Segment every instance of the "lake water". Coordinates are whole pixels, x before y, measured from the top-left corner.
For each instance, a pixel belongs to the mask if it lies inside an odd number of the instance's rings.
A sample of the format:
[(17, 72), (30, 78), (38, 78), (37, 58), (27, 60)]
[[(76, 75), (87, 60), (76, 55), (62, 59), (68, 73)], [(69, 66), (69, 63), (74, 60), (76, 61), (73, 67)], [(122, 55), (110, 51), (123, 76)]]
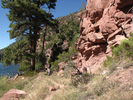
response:
[(8, 76), (12, 77), (16, 75), (18, 72), (19, 64), (14, 65), (12, 64), (9, 66), (3, 67), (3, 65), (4, 64), (0, 63), (0, 76)]

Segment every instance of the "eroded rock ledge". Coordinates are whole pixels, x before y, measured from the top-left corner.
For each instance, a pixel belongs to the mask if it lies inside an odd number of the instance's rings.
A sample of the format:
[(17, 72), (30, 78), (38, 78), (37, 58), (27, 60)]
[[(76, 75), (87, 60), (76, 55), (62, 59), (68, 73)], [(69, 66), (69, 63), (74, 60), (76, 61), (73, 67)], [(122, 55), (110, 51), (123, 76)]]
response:
[(106, 55), (111, 55), (110, 47), (111, 45), (115, 46), (119, 45), (121, 40), (126, 39), (129, 37), (129, 33), (131, 32), (132, 22), (132, 15), (131, 10), (127, 15), (127, 13), (131, 8), (133, 4), (133, 0), (87, 0), (86, 10), (83, 10), (79, 15), (81, 20), (80, 25), (80, 35), (76, 43), (76, 49), (80, 52), (77, 58), (74, 62), (75, 62), (77, 67), (82, 70), (85, 66), (88, 70), (89, 71), (94, 72), (99, 68), (101, 63), (106, 59)]

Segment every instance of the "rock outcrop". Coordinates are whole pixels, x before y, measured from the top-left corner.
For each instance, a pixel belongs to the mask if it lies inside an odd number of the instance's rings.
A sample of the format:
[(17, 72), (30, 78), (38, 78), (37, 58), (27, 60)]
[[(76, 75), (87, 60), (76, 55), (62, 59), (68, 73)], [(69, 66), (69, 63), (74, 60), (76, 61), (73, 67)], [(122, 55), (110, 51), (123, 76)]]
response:
[(132, 20), (132, 11), (131, 9), (133, 4), (133, 0), (86, 0), (87, 2), (86, 9), (81, 12), (79, 16), (81, 20), (80, 25), (80, 35), (76, 43), (76, 48), (80, 53), (75, 61), (76, 64), (79, 69), (81, 69), (84, 67), (86, 67), (88, 69), (88, 73), (89, 71), (94, 72), (99, 68), (101, 63), (105, 60), (107, 55), (111, 55), (110, 47), (111, 45), (115, 46), (119, 45), (121, 40), (126, 39), (130, 35), (128, 34), (132, 31), (131, 28), (133, 27)]
[(19, 100), (19, 99), (22, 95), (26, 95), (26, 92), (21, 90), (14, 89), (10, 89), (8, 92), (3, 95), (4, 96), (0, 98), (0, 100)]

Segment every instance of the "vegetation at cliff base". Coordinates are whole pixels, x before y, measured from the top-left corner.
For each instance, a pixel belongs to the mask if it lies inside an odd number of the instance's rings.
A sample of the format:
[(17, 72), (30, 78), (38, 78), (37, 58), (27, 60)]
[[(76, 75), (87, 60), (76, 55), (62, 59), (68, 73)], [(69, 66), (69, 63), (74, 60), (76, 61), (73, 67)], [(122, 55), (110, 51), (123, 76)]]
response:
[(122, 40), (120, 44), (121, 45), (119, 45), (116, 47), (112, 46), (112, 57), (108, 56), (107, 55), (107, 59), (104, 63), (104, 66), (109, 68), (111, 72), (111, 73), (119, 67), (120, 67), (120, 66), (124, 68), (129, 68), (127, 67), (133, 66), (133, 61), (132, 63), (133, 55), (133, 33), (130, 33), (130, 37), (126, 40)]

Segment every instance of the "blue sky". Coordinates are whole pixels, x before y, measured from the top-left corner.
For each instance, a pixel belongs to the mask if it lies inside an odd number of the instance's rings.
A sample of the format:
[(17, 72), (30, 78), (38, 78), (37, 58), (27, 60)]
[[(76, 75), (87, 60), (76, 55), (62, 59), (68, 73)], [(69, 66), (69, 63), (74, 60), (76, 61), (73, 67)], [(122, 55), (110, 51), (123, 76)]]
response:
[[(83, 6), (82, 5), (82, 2), (85, 2), (86, 4), (86, 0), (57, 0), (56, 7), (56, 9), (54, 10), (52, 10), (52, 12), (54, 16), (54, 18), (59, 18), (57, 17), (65, 16), (71, 13), (75, 13), (73, 12), (79, 11), (79, 7)], [(9, 26), (10, 22), (7, 18), (6, 13), (8, 13), (8, 9), (5, 9), (1, 8), (1, 0), (0, 1), (0, 49), (2, 49), (6, 47), (10, 44), (16, 41), (14, 40), (16, 39), (11, 39), (10, 41), (9, 33), (6, 31), (10, 30)]]

